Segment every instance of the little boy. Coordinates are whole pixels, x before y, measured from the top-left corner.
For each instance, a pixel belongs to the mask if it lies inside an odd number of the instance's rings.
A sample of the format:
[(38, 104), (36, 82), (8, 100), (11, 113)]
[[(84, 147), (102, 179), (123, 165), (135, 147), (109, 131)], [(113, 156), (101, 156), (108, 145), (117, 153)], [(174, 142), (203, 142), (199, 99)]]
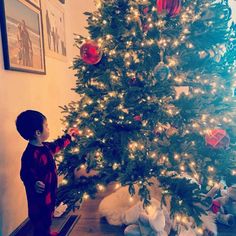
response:
[(78, 135), (79, 131), (75, 128), (70, 128), (67, 134), (53, 142), (45, 142), (49, 136), (49, 130), (46, 117), (40, 112), (32, 110), (27, 110), (18, 115), (16, 122), (16, 126), (18, 131), (23, 138), (29, 141), (27, 146), (22, 156), (20, 176), (25, 186), (28, 204), (28, 214), (34, 229), (34, 236), (45, 236), (58, 235), (55, 233), (50, 233), (50, 229), (55, 203), (57, 183), (57, 177), (55, 161), (52, 156), (68, 145), (73, 135)]

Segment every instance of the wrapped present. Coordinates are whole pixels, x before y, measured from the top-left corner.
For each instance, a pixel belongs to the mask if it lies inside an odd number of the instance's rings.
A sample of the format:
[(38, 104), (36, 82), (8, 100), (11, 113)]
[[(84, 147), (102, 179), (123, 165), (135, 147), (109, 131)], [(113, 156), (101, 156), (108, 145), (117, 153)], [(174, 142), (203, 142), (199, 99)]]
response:
[(206, 136), (205, 138), (206, 144), (216, 149), (220, 149), (221, 148), (226, 149), (228, 148), (230, 143), (230, 139), (226, 131), (221, 129), (214, 129), (216, 130), (211, 130)]

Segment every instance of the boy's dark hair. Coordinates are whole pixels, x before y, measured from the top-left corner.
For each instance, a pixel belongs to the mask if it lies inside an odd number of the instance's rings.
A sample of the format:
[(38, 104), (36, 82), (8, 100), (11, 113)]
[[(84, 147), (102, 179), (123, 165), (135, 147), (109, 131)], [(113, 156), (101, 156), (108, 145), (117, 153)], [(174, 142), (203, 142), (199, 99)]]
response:
[(19, 114), (16, 120), (16, 126), (17, 130), (24, 139), (28, 140), (35, 139), (35, 133), (38, 129), (41, 133), (43, 130), (43, 124), (46, 119), (46, 117), (41, 113), (37, 111), (31, 110), (27, 110)]

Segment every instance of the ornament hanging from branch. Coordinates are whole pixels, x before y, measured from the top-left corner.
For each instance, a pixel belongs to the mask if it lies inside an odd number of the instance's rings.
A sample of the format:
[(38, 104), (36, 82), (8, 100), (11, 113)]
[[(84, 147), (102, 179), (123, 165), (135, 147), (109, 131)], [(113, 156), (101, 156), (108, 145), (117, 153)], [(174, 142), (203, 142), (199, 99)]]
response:
[(168, 16), (173, 17), (177, 16), (180, 13), (181, 9), (181, 0), (158, 0), (156, 1), (157, 9), (157, 13), (160, 14), (166, 13)]
[(230, 139), (226, 131), (221, 129), (214, 129), (216, 130), (211, 130), (206, 136), (205, 138), (206, 144), (216, 149), (221, 149), (221, 148), (225, 149), (229, 148), (230, 140)]
[(101, 59), (103, 54), (101, 49), (97, 44), (96, 42), (91, 40), (87, 40), (81, 47), (80, 50), (80, 55), (83, 61), (88, 64), (94, 65), (98, 63)]
[(167, 65), (166, 66), (162, 60), (158, 65), (156, 65), (153, 72), (156, 79), (159, 80), (163, 80), (168, 79), (170, 72), (169, 67)]
[(169, 123), (165, 124), (162, 124), (158, 122), (158, 124), (156, 126), (154, 130), (154, 134), (159, 135), (163, 133), (164, 131), (166, 134), (166, 135), (168, 138), (174, 135), (178, 134), (178, 129), (173, 126), (172, 127)]
[(142, 116), (140, 115), (136, 115), (135, 117), (134, 115), (134, 120), (140, 122), (142, 121)]
[(160, 61), (155, 67), (153, 71), (153, 74), (155, 78), (159, 81), (159, 80), (163, 80), (161, 81), (168, 79), (170, 75), (170, 70), (168, 66), (164, 63), (163, 58), (163, 54), (164, 54), (162, 50), (160, 53)]

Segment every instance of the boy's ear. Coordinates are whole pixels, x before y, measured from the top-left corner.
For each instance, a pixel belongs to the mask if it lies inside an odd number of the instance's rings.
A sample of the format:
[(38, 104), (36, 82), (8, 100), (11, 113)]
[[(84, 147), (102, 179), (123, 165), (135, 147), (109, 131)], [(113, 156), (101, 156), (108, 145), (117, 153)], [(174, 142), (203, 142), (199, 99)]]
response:
[(35, 131), (35, 136), (38, 137), (41, 135), (41, 132), (38, 130)]

